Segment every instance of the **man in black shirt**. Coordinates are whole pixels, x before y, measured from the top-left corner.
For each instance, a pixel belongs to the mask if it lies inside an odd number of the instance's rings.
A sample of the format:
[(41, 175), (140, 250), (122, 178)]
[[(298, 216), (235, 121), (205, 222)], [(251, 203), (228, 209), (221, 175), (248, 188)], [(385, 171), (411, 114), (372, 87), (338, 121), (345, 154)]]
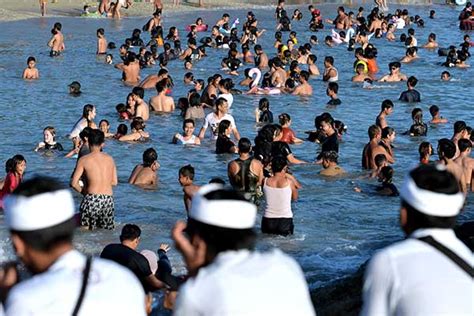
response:
[(399, 98), (400, 101), (405, 102), (411, 103), (414, 102), (421, 102), (421, 97), (419, 92), (418, 91), (414, 89), (418, 81), (416, 77), (412, 76), (408, 78), (407, 83), (407, 87), (408, 89), (406, 91), (402, 92)]
[(149, 264), (146, 258), (136, 250), (140, 241), (141, 230), (137, 225), (131, 224), (126, 224), (123, 228), (120, 237), (121, 244), (110, 244), (105, 247), (100, 256), (102, 258), (111, 260), (130, 269), (137, 277), (143, 285), (145, 292), (151, 291), (168, 287), (165, 283), (159, 280), (152, 272)]
[(330, 151), (334, 151), (338, 154), (339, 146), (339, 142), (336, 131), (333, 126), (334, 121), (332, 117), (329, 113), (324, 113), (320, 116), (319, 125), (320, 123), (319, 129), (325, 134), (326, 138), (322, 141), (321, 145), (321, 151), (317, 157), (317, 163), (321, 163), (322, 153)]

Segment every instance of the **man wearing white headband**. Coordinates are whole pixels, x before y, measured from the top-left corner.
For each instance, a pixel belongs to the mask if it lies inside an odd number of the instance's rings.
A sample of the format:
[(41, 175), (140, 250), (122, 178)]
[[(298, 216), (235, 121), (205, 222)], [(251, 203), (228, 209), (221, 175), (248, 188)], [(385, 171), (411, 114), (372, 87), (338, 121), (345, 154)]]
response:
[(364, 304), (362, 315), (474, 315), (474, 261), (473, 254), (466, 245), (457, 238), (453, 230), (457, 217), (464, 203), (464, 195), (460, 192), (457, 179), (442, 165), (422, 165), (411, 171), (401, 190), (400, 225), (407, 236), (406, 240), (399, 242), (380, 251), (371, 260), (366, 272), (363, 293)]
[(11, 234), (11, 239), (17, 257), (34, 276), (18, 284), (18, 274), (13, 263), (0, 270), (0, 287), (6, 315), (145, 315), (145, 297), (143, 289), (136, 277), (129, 271), (113, 262), (97, 258), (93, 259), (85, 256), (73, 248), (72, 240), (76, 224), (74, 217), (74, 203), (70, 191), (61, 187), (56, 181), (46, 178), (35, 178), (21, 184), (5, 201), (5, 223)]
[(254, 251), (256, 236), (254, 229), (257, 209), (255, 205), (247, 201), (236, 191), (225, 189), (216, 183), (201, 188), (194, 197), (187, 226), (184, 222), (178, 222), (171, 233), (177, 248), (182, 253), (190, 277), (180, 291), (174, 315), (315, 315), (310, 298), (307, 285), (299, 265), (291, 258), (277, 249), (264, 253)]

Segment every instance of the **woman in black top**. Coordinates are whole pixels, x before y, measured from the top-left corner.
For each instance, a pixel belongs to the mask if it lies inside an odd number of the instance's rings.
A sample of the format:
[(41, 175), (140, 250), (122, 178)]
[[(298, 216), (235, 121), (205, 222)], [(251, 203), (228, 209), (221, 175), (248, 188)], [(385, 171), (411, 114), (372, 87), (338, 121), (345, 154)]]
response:
[(216, 143), (216, 154), (235, 153), (237, 152), (237, 148), (228, 135), (230, 135), (231, 131), (231, 122), (228, 120), (223, 120), (219, 123), (218, 130), (218, 137)]

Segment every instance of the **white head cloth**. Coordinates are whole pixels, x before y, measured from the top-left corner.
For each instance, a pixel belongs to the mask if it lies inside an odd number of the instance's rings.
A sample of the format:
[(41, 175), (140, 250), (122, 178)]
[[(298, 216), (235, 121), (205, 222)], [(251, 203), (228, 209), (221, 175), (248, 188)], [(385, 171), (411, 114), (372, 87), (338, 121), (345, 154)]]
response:
[(452, 217), (458, 215), (464, 203), (465, 198), (462, 192), (455, 194), (444, 194), (422, 189), (418, 187), (412, 178), (408, 176), (403, 185), (400, 192), (400, 196), (404, 201), (417, 210), (422, 213), (430, 216), (445, 217)]
[(197, 221), (207, 224), (225, 228), (238, 229), (246, 229), (253, 228), (255, 223), (257, 210), (256, 206), (248, 201), (234, 200), (208, 200), (204, 197), (207, 193), (224, 188), (223, 186), (218, 184), (210, 184), (202, 187), (193, 197), (192, 206), (189, 217)]
[(29, 197), (14, 195), (8, 195), (4, 202), (5, 216), (5, 221), (8, 228), (17, 231), (31, 231), (38, 230), (54, 226), (74, 217), (74, 202), (71, 194), (69, 190), (64, 189), (52, 192), (44, 193)]

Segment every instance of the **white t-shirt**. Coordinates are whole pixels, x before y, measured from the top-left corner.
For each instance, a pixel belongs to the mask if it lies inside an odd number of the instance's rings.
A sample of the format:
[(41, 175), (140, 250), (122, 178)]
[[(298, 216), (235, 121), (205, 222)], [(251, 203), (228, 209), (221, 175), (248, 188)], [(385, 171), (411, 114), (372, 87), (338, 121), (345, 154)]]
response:
[(75, 125), (71, 131), (69, 135), (69, 138), (72, 139), (76, 137), (79, 137), (80, 132), (86, 127), (88, 126), (87, 121), (85, 118), (81, 118)]
[(233, 117), (229, 114), (225, 114), (221, 119), (218, 119), (215, 113), (213, 112), (206, 115), (204, 123), (203, 128), (207, 129), (210, 125), (211, 131), (211, 136), (213, 140), (217, 139), (218, 133), (218, 127), (219, 123), (223, 120), (229, 120), (231, 123), (231, 128), (236, 128), (235, 121)]
[(233, 103), (234, 99), (232, 94), (230, 93), (224, 93), (226, 94), (222, 94), (218, 95), (218, 98), (222, 98), (226, 99), (228, 104), (228, 108), (230, 109)]
[(364, 305), (361, 315), (474, 315), (474, 283), (471, 277), (448, 257), (432, 246), (422, 241), (415, 239), (429, 235), (455, 253), (473, 267), (474, 261), (473, 254), (455, 235), (452, 229), (418, 229), (409, 238), (386, 248), (377, 253), (371, 260), (366, 273), (363, 291)]
[(227, 251), (219, 254), (212, 264), (200, 269), (196, 277), (189, 279), (180, 290), (174, 314), (175, 316), (202, 315), (228, 316), (235, 315), (266, 315), (279, 316), (296, 315), (300, 316), (315, 315), (306, 281), (299, 265), (290, 257), (276, 249), (269, 252), (251, 252), (247, 250)]
[[(37, 275), (15, 286), (9, 294), (5, 307), (6, 316), (20, 316), (33, 315), (37, 316), (66, 315), (71, 315), (80, 294), (86, 257), (74, 249), (62, 255), (46, 272)], [(98, 258), (93, 258), (88, 282), (83, 302), (78, 315), (146, 315), (145, 306), (145, 296), (142, 285), (131, 271), (111, 261)]]

